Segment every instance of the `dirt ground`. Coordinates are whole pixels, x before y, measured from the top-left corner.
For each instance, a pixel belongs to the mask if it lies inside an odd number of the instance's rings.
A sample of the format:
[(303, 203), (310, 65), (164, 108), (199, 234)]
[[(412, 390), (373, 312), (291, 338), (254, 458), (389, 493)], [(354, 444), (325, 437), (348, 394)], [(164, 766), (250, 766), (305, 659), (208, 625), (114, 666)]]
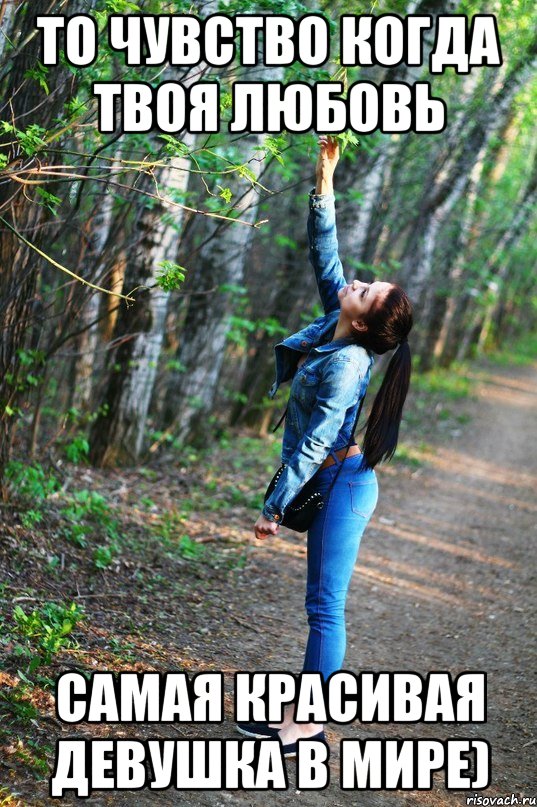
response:
[[(466, 792), (447, 792), (440, 771), (432, 791), (386, 792), (343, 792), (339, 786), (339, 741), (344, 738), (480, 738), (489, 741), (492, 751), (491, 785), (481, 796), (537, 796), (535, 713), (535, 645), (537, 490), (537, 367), (488, 367), (474, 400), (456, 403), (472, 416), (470, 421), (435, 442), (419, 467), (392, 465), (379, 470), (380, 497), (377, 511), (363, 539), (347, 605), (348, 647), (345, 667), (352, 671), (448, 671), (454, 676), (462, 671), (485, 670), (489, 679), (486, 724), (329, 724), (331, 784), (323, 791), (296, 792), (294, 761), (287, 761), (290, 788), (284, 792), (182, 792), (95, 794), (86, 802), (93, 805), (167, 804), (218, 807), (231, 804), (385, 807), (412, 805), (436, 807), (466, 804)], [(305, 538), (282, 529), (276, 538), (256, 546), (252, 537), (244, 567), (237, 573), (195, 581), (184, 597), (163, 590), (161, 599), (150, 598), (136, 613), (136, 620), (143, 628), (146, 644), (137, 648), (138, 669), (223, 670), (226, 676), (226, 722), (216, 727), (155, 726), (106, 732), (100, 736), (181, 737), (235, 737), (231, 693), (235, 670), (300, 670), (307, 629), (303, 603), (305, 579)], [(34, 784), (12, 773), (4, 782), (28, 805), (48, 804), (46, 783)], [(247, 515), (229, 517), (220, 511), (214, 517), (229, 530), (243, 535), (251, 527)], [(50, 738), (86, 735), (49, 722)], [(58, 803), (75, 803), (69, 796)]]

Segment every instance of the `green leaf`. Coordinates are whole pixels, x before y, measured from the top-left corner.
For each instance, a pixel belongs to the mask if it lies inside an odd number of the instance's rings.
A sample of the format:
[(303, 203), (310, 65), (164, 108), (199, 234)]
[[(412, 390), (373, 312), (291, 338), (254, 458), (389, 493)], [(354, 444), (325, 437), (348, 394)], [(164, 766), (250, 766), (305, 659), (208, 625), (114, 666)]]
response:
[(241, 177), (249, 180), (253, 183), (257, 183), (257, 178), (255, 174), (251, 168), (245, 164), (237, 167), (238, 172)]
[(24, 77), (35, 80), (48, 96), (50, 92), (46, 79), (48, 75), (48, 69), (46, 66), (37, 60), (36, 66), (27, 70), (24, 74)]
[(360, 146), (360, 142), (357, 137), (353, 132), (347, 131), (334, 135), (339, 142), (341, 153), (343, 154), (348, 144), (357, 148)]
[(53, 215), (57, 216), (57, 209), (61, 204), (62, 200), (58, 197), (47, 191), (41, 187), (37, 187), (36, 191), (38, 196), (41, 198), (42, 202), (39, 203), (46, 207)]
[(187, 270), (183, 267), (171, 261), (163, 261), (158, 264), (161, 270), (161, 271), (156, 274), (156, 284), (165, 291), (168, 292), (178, 289), (185, 279), (185, 274)]
[(168, 134), (163, 134), (158, 137), (165, 142), (165, 151), (172, 156), (185, 157), (190, 154), (190, 148), (180, 140)]
[(248, 290), (245, 286), (241, 286), (237, 284), (227, 283), (223, 283), (218, 286), (218, 290), (221, 292), (230, 292), (242, 296), (247, 294)]
[(221, 189), (219, 196), (222, 197), (228, 204), (231, 200), (233, 195), (231, 189), (222, 187), (223, 186), (217, 185), (217, 187)]
[(21, 680), (33, 687), (34, 685), (32, 681), (19, 669), (18, 668), (17, 673), (18, 675)]
[(284, 161), (281, 155), (281, 150), (286, 144), (286, 140), (284, 136), (279, 136), (267, 135), (263, 141), (263, 145), (269, 154), (270, 153), (281, 165), (284, 165)]

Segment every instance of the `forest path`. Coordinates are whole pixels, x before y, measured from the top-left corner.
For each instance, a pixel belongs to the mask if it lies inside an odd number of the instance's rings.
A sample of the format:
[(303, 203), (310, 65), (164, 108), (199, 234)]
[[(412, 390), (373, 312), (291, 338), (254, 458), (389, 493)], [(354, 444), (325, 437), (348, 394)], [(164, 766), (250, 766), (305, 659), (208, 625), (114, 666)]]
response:
[[(492, 758), (491, 786), (480, 795), (536, 796), (534, 714), (535, 646), (531, 644), (535, 612), (534, 538), (537, 526), (537, 453), (533, 442), (537, 429), (537, 367), (488, 367), (478, 383), (475, 400), (463, 403), (473, 418), (448, 442), (434, 444), (417, 470), (394, 465), (379, 471), (380, 493), (378, 509), (363, 539), (347, 606), (348, 644), (346, 668), (353, 671), (448, 671), (454, 676), (463, 670), (488, 672), (487, 722), (483, 724), (373, 724), (329, 725), (331, 783), (325, 790), (296, 793), (294, 761), (288, 762), (289, 790), (285, 792), (195, 792), (137, 793), (136, 804), (165, 803), (179, 805), (282, 805), (388, 807), (415, 805), (436, 807), (466, 804), (466, 792), (446, 792), (443, 772), (436, 774), (431, 792), (341, 791), (339, 784), (339, 740), (343, 738), (481, 738), (490, 742)], [(220, 618), (209, 630), (207, 641), (196, 648), (204, 666), (225, 670), (228, 684), (235, 669), (299, 671), (307, 629), (303, 606), (305, 575), (305, 549), (303, 537), (282, 530), (280, 536), (255, 547), (225, 610), (234, 620)], [(214, 729), (196, 727), (196, 736), (234, 737), (231, 708), (224, 724)], [(103, 799), (101, 803), (130, 803), (128, 794)]]
[[(377, 511), (364, 536), (347, 604), (348, 647), (345, 668), (352, 671), (448, 671), (454, 676), (463, 671), (485, 671), (488, 676), (487, 722), (483, 724), (328, 724), (327, 733), (331, 749), (329, 786), (323, 791), (296, 792), (295, 761), (288, 761), (288, 791), (180, 791), (96, 792), (87, 802), (93, 805), (186, 805), (190, 807), (222, 807), (229, 804), (323, 807), (452, 807), (466, 805), (466, 791), (446, 791), (443, 771), (435, 775), (431, 791), (341, 791), (339, 783), (339, 741), (344, 738), (463, 738), (488, 740), (492, 750), (491, 784), (482, 796), (537, 796), (535, 769), (535, 603), (534, 538), (537, 526), (537, 455), (534, 442), (537, 431), (537, 366), (473, 368), (476, 378), (476, 397), (448, 402), (463, 426), (440, 433), (423, 452), (420, 467), (394, 463), (379, 470), (380, 497)], [(169, 582), (183, 569), (180, 589), (162, 587), (142, 598), (129, 577), (114, 576), (118, 597), (131, 597), (100, 612), (103, 623), (93, 636), (127, 638), (116, 619), (123, 601), (145, 639), (136, 645), (137, 669), (224, 670), (226, 683), (226, 720), (222, 725), (101, 725), (98, 736), (135, 736), (141, 738), (238, 738), (233, 726), (232, 689), (234, 671), (276, 670), (299, 671), (308, 628), (302, 602), (305, 583), (305, 537), (283, 530), (273, 539), (257, 543), (251, 535), (251, 510), (230, 508), (200, 515), (200, 528), (211, 541), (229, 531), (248, 543), (246, 567), (201, 578), (188, 563), (179, 568), (147, 546), (146, 563)], [(55, 725), (50, 740), (74, 735), (73, 727)], [(167, 495), (176, 502), (173, 471), (166, 467)], [(23, 804), (50, 804), (42, 789), (34, 802), (30, 798)], [(61, 803), (74, 805), (71, 791)], [(99, 670), (106, 657), (99, 650)]]
[[(537, 430), (537, 367), (488, 368), (470, 408), (472, 419), (449, 445), (437, 444), (417, 472), (389, 466), (379, 472), (380, 494), (378, 509), (363, 539), (347, 606), (348, 643), (347, 670), (444, 671), (482, 670), (488, 673), (487, 724), (402, 724), (330, 726), (332, 784), (324, 791), (299, 796), (307, 805), (465, 805), (463, 792), (445, 792), (443, 773), (435, 776), (435, 788), (428, 793), (342, 792), (339, 788), (339, 740), (343, 738), (483, 738), (492, 745), (491, 785), (482, 795), (537, 795), (535, 739), (535, 620), (536, 590), (534, 550), (537, 527), (537, 454), (534, 441)], [(278, 540), (279, 559), (264, 545), (244, 584), (260, 587), (255, 613), (244, 615), (269, 629), (272, 635), (254, 636), (255, 646), (249, 648), (250, 669), (265, 668), (299, 669), (306, 624), (296, 627), (297, 617), (303, 610), (304, 546), (299, 540), (291, 544), (283, 537)], [(281, 615), (282, 623), (265, 622), (267, 592), (285, 605), (268, 616)], [(287, 796), (272, 794), (271, 803), (290, 804), (296, 797), (293, 790)], [(259, 798), (250, 793), (232, 800), (256, 805)]]

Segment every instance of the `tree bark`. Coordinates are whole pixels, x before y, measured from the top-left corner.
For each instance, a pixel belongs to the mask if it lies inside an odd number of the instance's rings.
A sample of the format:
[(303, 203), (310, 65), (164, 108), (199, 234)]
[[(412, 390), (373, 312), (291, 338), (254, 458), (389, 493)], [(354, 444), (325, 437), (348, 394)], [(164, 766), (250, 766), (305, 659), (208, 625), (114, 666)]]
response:
[[(121, 306), (114, 336), (120, 343), (117, 352), (112, 352), (108, 368), (108, 382), (100, 404), (101, 411), (92, 428), (90, 439), (90, 459), (96, 464), (103, 466), (136, 461), (142, 452), (148, 411), (163, 340), (169, 293), (155, 285), (156, 274), (163, 261), (176, 262), (183, 211), (173, 207), (174, 227), (168, 219), (169, 210), (164, 202), (150, 206), (146, 203), (141, 213), (138, 226), (140, 235), (137, 246), (128, 263), (123, 287), (127, 292), (136, 287), (152, 287), (151, 294), (146, 290), (137, 294), (137, 302), (130, 307)], [(188, 160), (182, 157), (172, 159), (169, 165), (160, 170), (158, 177), (159, 190), (165, 196), (186, 190), (189, 177)], [(195, 135), (185, 134), (183, 141), (189, 148), (194, 144)], [(147, 188), (153, 190), (155, 185), (150, 181)]]
[[(4, 494), (3, 481), (5, 468), (10, 456), (17, 420), (15, 412), (25, 394), (24, 381), (21, 377), (21, 352), (26, 348), (36, 303), (34, 296), (40, 261), (12, 230), (0, 223), (1, 238), (0, 249), (0, 319), (2, 323), (0, 346), (0, 485)], [(51, 68), (48, 75), (51, 91), (46, 97), (36, 81), (26, 76), (27, 71), (35, 66), (39, 56), (39, 38), (35, 33), (33, 22), (36, 14), (50, 13), (50, 0), (36, 0), (31, 11), (21, 6), (12, 12), (11, 23), (13, 31), (18, 33), (15, 50), (9, 54), (9, 68), (4, 71), (0, 87), (2, 97), (9, 100), (9, 122), (23, 131), (32, 122), (31, 113), (39, 104), (39, 124), (46, 129), (51, 125), (70, 96), (74, 81), (62, 67)], [(25, 238), (35, 244), (41, 240), (39, 228), (48, 217), (45, 207), (33, 201), (22, 186), (14, 182), (3, 182), (0, 186), (0, 215), (18, 232), (24, 232)], [(35, 156), (27, 156), (17, 142), (14, 133), (3, 134), (0, 143), (0, 152), (6, 156), (12, 169), (35, 163)]]
[(403, 277), (409, 294), (413, 300), (422, 323), (421, 331), (422, 339), (418, 349), (424, 361), (430, 359), (429, 320), (435, 288), (431, 282), (436, 246), (439, 233), (468, 187), (471, 174), (486, 152), (492, 136), (505, 125), (515, 95), (531, 74), (534, 67), (535, 55), (533, 46), (531, 58), (518, 63), (483, 106), (483, 116), (475, 120), (468, 133), (463, 138), (457, 159), (451, 158), (439, 174), (421, 208), (421, 215), (406, 246)]
[(509, 252), (520, 238), (535, 211), (535, 206), (537, 202), (537, 158), (535, 158), (529, 181), (517, 206), (517, 210), (508, 230), (504, 234), (498, 243), (489, 263), (489, 271), (494, 274), (489, 283), (490, 300), (485, 308), (484, 312), (480, 312), (480, 316), (476, 324), (481, 320), (479, 335), (477, 341), (477, 352), (482, 352), (490, 334), (498, 313), (499, 304), (511, 264), (507, 256)]
[[(223, 363), (230, 324), (230, 318), (237, 309), (237, 295), (232, 288), (243, 284), (246, 258), (253, 234), (253, 227), (208, 219), (206, 223), (206, 239), (199, 256), (197, 291), (208, 293), (191, 298), (182, 333), (182, 341), (177, 357), (184, 371), (172, 375), (164, 406), (164, 426), (173, 425), (173, 431), (181, 443), (205, 437), (207, 420), (218, 390), (218, 383)], [(243, 221), (253, 223), (256, 219), (259, 202), (259, 190), (253, 182), (244, 192), (244, 180), (237, 171), (226, 177), (226, 185), (238, 201), (234, 205)], [(249, 134), (239, 140), (239, 159), (247, 163), (257, 182), (263, 164), (261, 150), (265, 135)], [(283, 71), (279, 67), (258, 71), (257, 80), (276, 81), (283, 79)]]
[[(478, 202), (480, 198), (480, 188), (485, 160), (486, 150), (483, 148), (470, 176), (466, 205), (462, 219), (456, 257), (449, 270), (447, 287), (449, 291), (433, 352), (435, 360), (446, 366), (453, 360), (461, 330), (462, 316), (468, 302), (468, 295), (464, 285), (464, 273), (473, 245), (478, 239), (480, 228), (480, 215), (478, 211)], [(513, 117), (512, 113), (498, 134), (502, 142), (507, 138), (512, 142), (514, 136)], [(501, 174), (498, 163), (490, 180), (495, 184), (499, 179)], [(508, 152), (509, 148), (499, 148), (498, 153)], [(508, 155), (503, 153), (503, 169)]]

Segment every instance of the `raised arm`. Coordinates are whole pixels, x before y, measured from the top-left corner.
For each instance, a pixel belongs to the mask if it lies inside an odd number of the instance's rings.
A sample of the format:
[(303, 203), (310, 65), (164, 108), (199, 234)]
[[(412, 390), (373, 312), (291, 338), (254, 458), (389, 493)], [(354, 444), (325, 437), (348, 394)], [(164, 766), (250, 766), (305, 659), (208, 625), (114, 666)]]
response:
[(309, 259), (314, 269), (320, 296), (326, 314), (339, 307), (338, 291), (346, 282), (343, 275), (343, 269), (338, 253), (338, 247), (335, 212), (335, 200), (333, 184), (333, 176), (339, 157), (339, 148), (336, 140), (321, 135), (319, 139), (319, 153), (316, 166), (316, 187), (310, 194), (307, 228), (309, 245)]

